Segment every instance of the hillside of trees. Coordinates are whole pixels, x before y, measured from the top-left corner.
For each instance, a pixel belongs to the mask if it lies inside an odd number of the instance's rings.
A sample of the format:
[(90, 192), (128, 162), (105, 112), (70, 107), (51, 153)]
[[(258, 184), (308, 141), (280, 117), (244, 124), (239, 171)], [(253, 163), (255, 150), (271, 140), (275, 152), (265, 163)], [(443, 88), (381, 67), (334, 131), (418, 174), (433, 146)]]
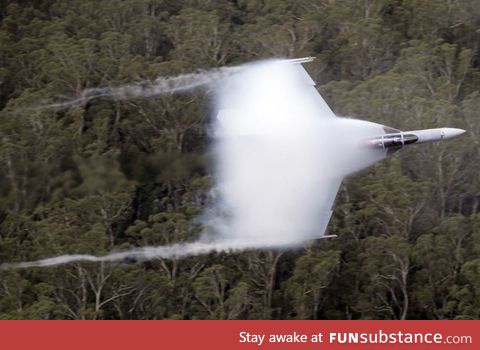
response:
[(480, 2), (476, 0), (106, 0), (6, 0), (0, 2), (0, 263), (33, 260), (70, 253), (101, 255), (111, 251), (190, 240), (199, 233), (193, 221), (205, 206), (212, 183), (212, 169), (208, 154), (208, 127), (211, 116), (208, 90), (123, 101), (98, 98), (81, 105), (60, 109), (31, 107), (80, 96), (84, 89), (113, 86), (270, 57), (317, 57), (305, 67), (318, 83), (317, 87), (337, 115), (356, 117), (407, 130), (448, 126), (466, 129), (467, 133), (453, 141), (409, 147), (342, 183), (327, 234), (337, 234), (338, 239), (318, 241), (302, 249), (213, 254), (175, 260), (129, 261), (118, 263), (74, 263), (54, 267), (0, 270), (0, 319), (480, 319)]

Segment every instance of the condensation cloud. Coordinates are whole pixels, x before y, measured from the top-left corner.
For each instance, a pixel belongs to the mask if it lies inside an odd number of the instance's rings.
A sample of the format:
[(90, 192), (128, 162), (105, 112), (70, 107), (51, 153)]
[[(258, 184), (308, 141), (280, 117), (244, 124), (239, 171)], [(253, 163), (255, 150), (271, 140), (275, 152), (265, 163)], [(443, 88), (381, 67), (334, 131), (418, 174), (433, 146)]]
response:
[[(115, 261), (131, 258), (139, 259), (178, 258), (212, 252), (252, 249), (281, 248), (296, 247), (324, 235), (330, 216), (331, 205), (343, 177), (367, 166), (384, 157), (384, 152), (361, 147), (362, 140), (384, 134), (381, 125), (345, 118), (336, 118), (317, 92), (301, 65), (279, 60), (269, 60), (237, 67), (227, 70), (218, 69), (201, 75), (183, 76), (169, 79), (180, 84), (182, 91), (208, 84), (210, 88), (214, 87), (217, 115), (213, 119), (214, 136), (212, 142), (212, 150), (215, 156), (213, 204), (206, 208), (200, 219), (204, 226), (204, 234), (196, 242), (181, 242), (172, 245), (153, 247), (145, 247), (98, 257), (89, 255), (65, 255), (36, 261), (2, 265), (2, 268), (48, 266), (77, 261)], [(159, 83), (166, 80), (158, 79), (158, 88), (143, 91), (128, 85), (120, 89), (95, 89), (93, 96), (107, 95), (114, 98), (130, 98), (160, 94), (164, 91), (172, 92), (171, 85)]]

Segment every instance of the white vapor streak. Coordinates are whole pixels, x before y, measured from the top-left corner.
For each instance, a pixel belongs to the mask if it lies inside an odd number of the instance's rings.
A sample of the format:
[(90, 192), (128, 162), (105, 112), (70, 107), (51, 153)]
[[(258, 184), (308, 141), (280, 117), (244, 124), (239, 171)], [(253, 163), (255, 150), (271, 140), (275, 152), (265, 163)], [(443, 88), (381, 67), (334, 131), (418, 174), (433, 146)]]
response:
[(255, 248), (279, 248), (264, 242), (245, 242), (226, 241), (204, 242), (179, 243), (166, 246), (153, 246), (138, 248), (122, 252), (116, 252), (101, 256), (88, 255), (82, 254), (64, 255), (33, 261), (14, 263), (7, 263), (0, 265), (0, 270), (5, 270), (15, 268), (44, 267), (84, 261), (91, 262), (113, 262), (127, 259), (144, 260), (149, 260), (162, 258), (165, 259), (174, 259), (205, 254), (213, 252), (219, 252), (240, 251)]
[(241, 66), (235, 66), (231, 67), (221, 67), (195, 73), (185, 74), (172, 77), (159, 77), (154, 81), (146, 81), (114, 87), (92, 88), (84, 90), (80, 93), (80, 97), (72, 100), (44, 105), (38, 107), (35, 109), (64, 108), (84, 104), (94, 99), (101, 98), (106, 98), (118, 101), (139, 98), (146, 98), (155, 96), (187, 91), (200, 87), (214, 83), (232, 74), (241, 70)]

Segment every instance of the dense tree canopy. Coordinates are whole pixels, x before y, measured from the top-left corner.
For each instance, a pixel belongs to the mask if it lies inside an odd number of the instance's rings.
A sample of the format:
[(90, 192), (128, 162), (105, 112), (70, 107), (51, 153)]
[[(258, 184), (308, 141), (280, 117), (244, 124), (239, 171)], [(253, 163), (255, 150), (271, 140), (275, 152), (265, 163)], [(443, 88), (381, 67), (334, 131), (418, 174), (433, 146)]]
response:
[(67, 253), (99, 254), (131, 247), (179, 242), (197, 236), (200, 229), (193, 222), (207, 202), (212, 170), (208, 159), (209, 96), (203, 91), (124, 101), (97, 99), (65, 109), (30, 108), (60, 99), (80, 97), (84, 89), (117, 85), (225, 65), (231, 65), (265, 57), (317, 57), (307, 68), (337, 115), (354, 116), (403, 129), (451, 126), (469, 130), (460, 140), (408, 148), (367, 171), (344, 182), (337, 197), (334, 214), (328, 230), (340, 238), (293, 251), (250, 251), (239, 253), (205, 255), (179, 260), (112, 263), (74, 263), (55, 267), (0, 271), (0, 319), (173, 319), (340, 318), (345, 319), (480, 318), (480, 3), (476, 0), (178, 0), (71, 0), (9, 0), (0, 2), (0, 262), (31, 260)]

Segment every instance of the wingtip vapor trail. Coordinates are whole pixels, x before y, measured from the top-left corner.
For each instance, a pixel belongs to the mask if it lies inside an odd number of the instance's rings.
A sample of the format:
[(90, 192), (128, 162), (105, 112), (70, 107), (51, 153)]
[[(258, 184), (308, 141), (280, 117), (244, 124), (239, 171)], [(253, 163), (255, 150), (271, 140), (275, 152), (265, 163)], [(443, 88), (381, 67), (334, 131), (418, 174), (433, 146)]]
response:
[[(119, 261), (130, 258), (140, 260), (161, 258), (174, 259), (213, 252), (296, 247), (323, 235), (331, 214), (331, 208), (344, 171), (337, 171), (335, 159), (342, 147), (336, 147), (337, 128), (345, 123), (335, 116), (313, 86), (314, 82), (300, 64), (312, 61), (311, 57), (297, 59), (261, 61), (236, 67), (233, 75), (231, 69), (219, 79), (215, 80), (215, 90), (218, 94), (218, 110), (234, 110), (233, 114), (214, 120), (217, 138), (213, 142), (216, 157), (215, 191), (221, 194), (213, 209), (208, 207), (202, 218), (205, 226), (214, 230), (207, 242), (204, 236), (192, 243), (178, 243), (166, 246), (146, 247), (99, 256), (77, 254), (60, 256), (36, 261), (0, 265), (2, 269), (41, 266), (51, 266), (78, 261), (103, 262)], [(196, 87), (201, 82), (214, 81), (205, 76), (194, 84), (182, 84), (184, 88)], [(117, 89), (109, 91), (112, 96), (136, 96)], [(103, 89), (96, 91), (103, 94), (109, 92)]]

